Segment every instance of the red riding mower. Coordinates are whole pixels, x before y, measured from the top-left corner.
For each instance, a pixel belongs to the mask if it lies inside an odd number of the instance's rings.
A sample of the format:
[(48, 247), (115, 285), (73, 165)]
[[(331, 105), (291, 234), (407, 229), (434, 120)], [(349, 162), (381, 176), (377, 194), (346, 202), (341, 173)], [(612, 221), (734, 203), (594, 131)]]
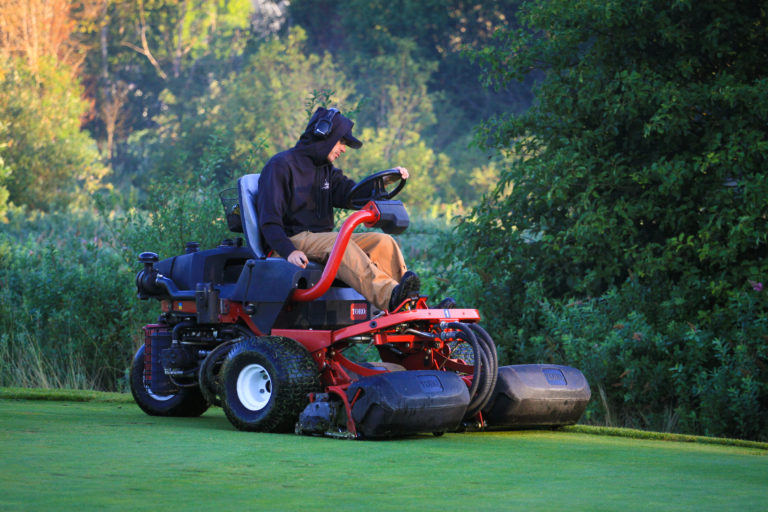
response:
[[(394, 312), (378, 311), (354, 290), (335, 279), (341, 257), (355, 228), (362, 223), (396, 235), (408, 228), (408, 215), (402, 203), (392, 199), (406, 184), (396, 169), (377, 173), (355, 185), (350, 196), (350, 208), (356, 210), (344, 221), (326, 266), (310, 263), (305, 270), (279, 258), (269, 258), (259, 233), (255, 210), (259, 175), (247, 175), (238, 180), (238, 201), (224, 201), (230, 230), (244, 233), (245, 238), (227, 239), (217, 248), (199, 251), (197, 243), (188, 243), (186, 253), (160, 261), (155, 253), (143, 252), (138, 259), (145, 265), (136, 278), (139, 299), (157, 298), (163, 307), (158, 323), (144, 326), (145, 342), (136, 353), (131, 370), (131, 389), (136, 402), (147, 414), (165, 416), (199, 416), (213, 404), (222, 406), (228, 419), (237, 429), (354, 438), (375, 438), (478, 429), (503, 429), (560, 426), (578, 422), (590, 398), (590, 388), (580, 370), (558, 365), (519, 365), (499, 367), (495, 345), (488, 333), (478, 325), (480, 314), (474, 309), (431, 309), (425, 296), (409, 296)], [(359, 362), (346, 355), (363, 352), (360, 347), (375, 347), (376, 362)]]

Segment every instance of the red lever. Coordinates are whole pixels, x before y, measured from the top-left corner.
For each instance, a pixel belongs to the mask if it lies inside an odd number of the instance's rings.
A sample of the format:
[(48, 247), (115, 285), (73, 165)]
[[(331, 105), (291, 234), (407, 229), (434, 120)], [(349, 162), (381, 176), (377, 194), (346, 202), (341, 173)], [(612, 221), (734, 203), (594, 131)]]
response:
[(336, 276), (342, 258), (355, 228), (359, 225), (364, 223), (371, 228), (380, 218), (381, 214), (373, 201), (371, 201), (362, 209), (353, 213), (343, 223), (335, 241), (327, 263), (320, 279), (317, 284), (308, 289), (298, 289), (293, 292), (292, 300), (302, 302), (314, 300), (318, 298), (328, 291)]

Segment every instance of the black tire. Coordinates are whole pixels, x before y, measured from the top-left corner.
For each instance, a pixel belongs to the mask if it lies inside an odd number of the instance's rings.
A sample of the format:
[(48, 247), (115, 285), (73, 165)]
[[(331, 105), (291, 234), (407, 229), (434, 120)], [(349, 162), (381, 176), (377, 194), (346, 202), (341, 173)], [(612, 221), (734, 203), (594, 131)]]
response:
[(147, 414), (153, 416), (193, 417), (200, 416), (209, 408), (209, 404), (200, 391), (199, 387), (180, 387), (176, 393), (162, 396), (154, 394), (144, 383), (144, 352), (145, 348), (143, 344), (137, 352), (132, 363), (130, 375), (130, 385), (133, 396), (138, 406)]
[(292, 432), (299, 415), (309, 402), (308, 393), (321, 391), (317, 366), (308, 351), (292, 339), (280, 337), (258, 337), (244, 340), (235, 344), (225, 360), (219, 374), (222, 393), (222, 406), (229, 421), (239, 430), (266, 432)]
[(221, 392), (219, 383), (218, 372), (225, 357), (232, 346), (232, 342), (227, 341), (214, 348), (201, 364), (198, 373), (198, 380), (200, 389), (202, 394), (209, 403), (215, 406), (221, 406)]

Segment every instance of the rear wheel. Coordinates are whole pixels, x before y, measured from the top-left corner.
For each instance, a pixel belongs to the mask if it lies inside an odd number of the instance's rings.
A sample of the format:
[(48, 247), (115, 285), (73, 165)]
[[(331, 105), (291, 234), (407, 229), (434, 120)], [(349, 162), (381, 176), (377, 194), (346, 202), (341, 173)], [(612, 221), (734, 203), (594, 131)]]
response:
[(146, 347), (142, 345), (137, 352), (132, 363), (130, 375), (130, 385), (133, 396), (138, 406), (146, 413), (153, 416), (166, 416), (189, 417), (200, 416), (209, 408), (209, 404), (200, 391), (199, 387), (180, 387), (172, 393), (160, 395), (152, 392), (149, 385), (144, 381), (145, 359), (144, 352)]
[(240, 430), (268, 432), (292, 432), (299, 415), (309, 401), (307, 394), (321, 390), (316, 365), (307, 350), (292, 339), (280, 337), (259, 337), (244, 340), (234, 345), (224, 362), (219, 375), (222, 392), (222, 406), (230, 422)]
[(216, 406), (221, 406), (221, 401), (220, 397), (221, 393), (219, 384), (218, 373), (225, 357), (232, 347), (233, 342), (226, 341), (213, 349), (201, 364), (198, 373), (198, 380), (201, 392), (209, 403)]

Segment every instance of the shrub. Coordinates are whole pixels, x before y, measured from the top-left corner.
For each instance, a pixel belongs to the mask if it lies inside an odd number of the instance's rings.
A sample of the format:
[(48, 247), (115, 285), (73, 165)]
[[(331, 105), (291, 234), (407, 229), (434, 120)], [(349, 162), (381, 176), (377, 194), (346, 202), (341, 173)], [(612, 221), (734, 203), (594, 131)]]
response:
[[(0, 204), (6, 199), (16, 204), (48, 211), (65, 208), (76, 202), (82, 204), (87, 196), (84, 192), (91, 193), (102, 186), (101, 181), (108, 171), (100, 163), (95, 143), (79, 126), (87, 107), (81, 96), (81, 86), (71, 78), (71, 71), (64, 66), (49, 59), (41, 60), (37, 70), (33, 71), (19, 59), (4, 57), (0, 62)], [(0, 218), (3, 209), (0, 205)]]
[[(657, 426), (667, 414), (667, 423), (705, 433), (765, 436), (765, 419), (754, 407), (765, 404), (763, 334), (754, 330), (765, 323), (765, 300), (747, 282), (761, 283), (768, 272), (768, 241), (765, 229), (766, 161), (766, 71), (760, 64), (766, 45), (766, 12), (750, 2), (738, 2), (725, 11), (720, 2), (613, 2), (550, 0), (524, 3), (518, 14), (523, 29), (499, 31), (495, 43), (476, 54), (488, 68), (487, 80), (502, 84), (521, 79), (534, 68), (545, 69), (546, 75), (538, 87), (536, 105), (520, 116), (502, 115), (486, 124), (480, 134), (484, 143), (504, 153), (519, 156), (501, 171), (499, 187), (459, 227), (453, 249), (464, 282), (452, 287), (487, 314), (498, 339), (512, 357), (529, 354), (539, 361), (568, 354), (573, 365), (585, 364), (615, 421)], [(542, 300), (553, 310), (541, 309)]]
[[(56, 214), (11, 212), (7, 229), (0, 234), (0, 327), (4, 333), (0, 339), (0, 386), (67, 387), (110, 391), (127, 389), (125, 376), (135, 349), (143, 340), (141, 326), (152, 321), (158, 313), (154, 301), (141, 302), (136, 297), (134, 278), (140, 266), (136, 258), (141, 251), (156, 251), (163, 258), (182, 253), (186, 241), (198, 241), (203, 249), (212, 247), (228, 236), (218, 195), (221, 186), (206, 178), (203, 172), (203, 177), (188, 185), (169, 183), (157, 184), (145, 209), (133, 209), (122, 215), (103, 208), (100, 216), (91, 210)], [(110, 202), (103, 198), (102, 207)]]
[(134, 320), (140, 308), (135, 304), (134, 293), (125, 278), (132, 272), (116, 252), (105, 243), (107, 236), (105, 228), (91, 212), (64, 214), (36, 214), (26, 218), (20, 213), (12, 214), (10, 226), (14, 229), (0, 234), (0, 324), (3, 334), (0, 346), (0, 385), (116, 390), (120, 389), (130, 350), (136, 339)]
[(528, 345), (520, 345), (514, 355), (535, 361), (565, 364), (581, 368), (593, 389), (593, 397), (585, 418), (588, 422), (645, 429), (758, 439), (768, 438), (768, 375), (766, 371), (768, 344), (765, 329), (768, 318), (765, 299), (751, 289), (736, 295), (729, 311), (733, 316), (729, 329), (717, 333), (697, 328), (695, 324), (671, 320), (669, 314), (652, 320), (636, 310), (636, 302), (646, 292), (630, 282), (597, 298), (565, 301), (544, 299), (539, 286), (531, 285), (530, 297), (539, 307), (541, 328)]

